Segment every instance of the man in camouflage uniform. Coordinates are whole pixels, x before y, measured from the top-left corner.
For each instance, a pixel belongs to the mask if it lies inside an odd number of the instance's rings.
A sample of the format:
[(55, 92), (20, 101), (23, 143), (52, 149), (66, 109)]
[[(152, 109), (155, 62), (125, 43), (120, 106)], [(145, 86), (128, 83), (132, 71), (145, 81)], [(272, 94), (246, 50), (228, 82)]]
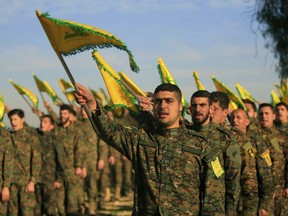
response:
[(287, 133), (288, 129), (288, 105), (286, 103), (282, 102), (281, 102), (277, 104), (276, 104), (275, 108), (274, 108), (276, 116), (275, 123), (276, 128), (279, 130)]
[(235, 215), (240, 193), (240, 175), (241, 161), (240, 150), (238, 145), (231, 135), (231, 133), (224, 128), (216, 125), (210, 120), (210, 115), (213, 110), (211, 97), (209, 92), (205, 90), (199, 90), (192, 95), (190, 103), (191, 104), (190, 109), (192, 117), (193, 125), (188, 127), (191, 129), (199, 132), (208, 139), (208, 143), (205, 147), (204, 154), (202, 158), (204, 165), (204, 174), (202, 185), (202, 215)]
[(84, 193), (83, 189), (84, 183), (83, 179), (87, 174), (87, 170), (83, 160), (84, 156), (85, 157), (83, 148), (85, 145), (82, 132), (77, 126), (77, 125), (70, 120), (70, 116), (72, 112), (72, 108), (68, 105), (64, 104), (60, 106), (60, 117), (61, 125), (55, 129), (55, 134), (59, 140), (58, 145), (62, 145), (65, 153), (64, 161), (61, 167), (67, 167), (64, 171), (65, 187), (66, 211), (67, 215), (81, 215), (85, 213)]
[(262, 141), (254, 137), (250, 137), (246, 135), (247, 128), (250, 122), (247, 112), (242, 109), (237, 109), (232, 112), (231, 119), (232, 131), (234, 134), (240, 147), (242, 161), (240, 182), (241, 184), (241, 196), (240, 201), (238, 207), (239, 215), (248, 216), (252, 216), (257, 215), (261, 216), (268, 215), (269, 204), (272, 198), (274, 190), (273, 184), (273, 180), (270, 166), (272, 165), (266, 160), (264, 156), (268, 149), (264, 146)]
[(1, 165), (0, 166), (1, 167), (0, 171), (1, 179), (0, 177), (1, 185), (1, 199), (2, 197), (0, 204), (0, 215), (7, 215), (7, 202), (9, 201), (10, 197), (10, 193), (9, 189), (13, 171), (14, 165), (14, 153), (12, 141), (9, 132), (4, 129), (4, 128), (0, 127), (0, 146), (1, 151), (0, 158)]
[[(9, 210), (9, 215), (17, 216), (19, 214), (28, 216), (33, 215), (34, 208), (36, 203), (35, 196), (35, 185), (39, 179), (39, 175), (41, 168), (41, 157), (39, 147), (39, 139), (35, 130), (24, 124), (24, 114), (23, 110), (19, 109), (12, 109), (8, 114), (13, 131), (12, 132), (12, 140), (14, 151), (14, 164), (13, 175), (11, 181), (10, 191)], [(6, 163), (6, 160), (3, 162)]]
[(267, 103), (262, 103), (264, 104), (260, 104), (258, 111), (258, 121), (262, 130), (254, 131), (253, 136), (259, 135), (267, 141), (266, 145), (268, 146), (270, 152), (272, 167), (271, 165), (275, 191), (274, 200), (272, 200), (271, 205), (271, 209), (274, 209), (275, 216), (282, 215), (288, 215), (288, 187), (287, 183), (288, 181), (287, 160), (288, 156), (287, 151), (287, 134), (281, 133), (274, 128), (273, 123), (275, 119), (274, 111), (272, 105)]
[(78, 83), (79, 93), (75, 93), (78, 104), (87, 104), (92, 111), (94, 120), (100, 132), (100, 136), (110, 145), (117, 149), (130, 160), (131, 160), (135, 171), (135, 189), (133, 215), (198, 215), (200, 212), (200, 179), (202, 167), (200, 158), (203, 146), (207, 145), (205, 139), (195, 132), (187, 130), (184, 125), (179, 125), (180, 115), (183, 108), (181, 101), (181, 91), (177, 86), (165, 83), (156, 88), (153, 97), (153, 113), (158, 123), (158, 127), (149, 131), (132, 127), (122, 126), (107, 116), (104, 111), (96, 102), (88, 89)]
[(64, 165), (64, 159), (65, 155), (64, 150), (60, 144), (59, 146), (57, 138), (54, 133), (54, 121), (51, 115), (43, 115), (40, 120), (40, 128), (38, 132), (40, 140), (40, 147), (41, 151), (42, 163), (39, 180), (36, 186), (36, 192), (37, 206), (35, 210), (35, 215), (65, 215), (64, 194), (64, 180), (63, 171), (66, 167), (61, 167), (60, 164)]

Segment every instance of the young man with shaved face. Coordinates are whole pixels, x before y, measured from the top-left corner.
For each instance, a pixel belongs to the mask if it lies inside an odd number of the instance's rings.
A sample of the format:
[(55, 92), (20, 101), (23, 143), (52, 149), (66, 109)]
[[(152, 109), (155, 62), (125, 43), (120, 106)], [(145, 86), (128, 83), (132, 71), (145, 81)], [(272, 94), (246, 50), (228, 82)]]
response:
[(93, 114), (92, 119), (95, 123), (99, 131), (99, 136), (110, 145), (122, 153), (127, 159), (131, 160), (135, 171), (135, 188), (133, 212), (132, 215), (200, 215), (200, 186), (202, 174), (202, 167), (201, 156), (203, 146), (208, 145), (206, 139), (197, 133), (186, 129), (185, 125), (180, 125), (180, 114), (183, 108), (181, 101), (182, 94), (179, 88), (175, 85), (165, 83), (158, 86), (155, 90), (153, 96), (153, 113), (157, 123), (156, 128), (146, 129), (139, 129), (132, 127), (123, 126), (112, 119), (108, 116), (103, 108), (99, 106), (88, 89), (78, 83), (79, 92), (74, 94), (79, 105), (87, 104)]
[(223, 126), (224, 127), (226, 127), (228, 113), (229, 113), (228, 109), (229, 103), (230, 102), (229, 98), (225, 93), (218, 91), (213, 91), (215, 92), (211, 92), (210, 98), (211, 96), (213, 111), (212, 109), (211, 117), (212, 121), (216, 124), (219, 124)]
[(273, 178), (275, 188), (274, 197), (270, 205), (270, 207), (274, 212), (275, 215), (288, 215), (288, 173), (287, 169), (288, 165), (287, 142), (288, 139), (287, 134), (281, 133), (277, 131), (273, 124), (275, 119), (275, 115), (274, 110), (272, 104), (264, 103), (260, 105), (258, 111), (258, 121), (261, 129), (257, 131), (253, 131), (252, 136), (260, 136), (266, 140), (266, 144), (269, 149), (271, 158), (272, 166), (271, 165)]
[(190, 109), (193, 125), (188, 128), (198, 132), (206, 137), (208, 141), (203, 158), (204, 164), (204, 179), (201, 187), (203, 192), (202, 195), (203, 204), (202, 209), (202, 215), (235, 215), (240, 191), (240, 186), (239, 181), (240, 177), (241, 159), (239, 146), (237, 144), (232, 138), (229, 133), (212, 122), (210, 118), (213, 111), (211, 96), (209, 92), (205, 90), (199, 90), (192, 95), (190, 103), (191, 104)]
[(275, 122), (275, 126), (276, 126), (278, 130), (282, 131), (287, 133), (288, 129), (288, 105), (286, 103), (282, 102), (281, 102), (277, 104), (276, 104), (275, 108), (274, 108), (276, 116)]
[(241, 186), (241, 194), (238, 206), (238, 211), (239, 215), (257, 215), (262, 216), (269, 215), (269, 208), (269, 204), (272, 198), (274, 192), (272, 175), (270, 167), (271, 165), (269, 155), (265, 156), (268, 149), (264, 146), (260, 144), (260, 140), (254, 137), (250, 137), (246, 134), (247, 128), (250, 122), (248, 114), (245, 110), (241, 109), (237, 109), (232, 112), (231, 117), (231, 123), (232, 127), (231, 130), (234, 134), (240, 147), (241, 157), (242, 161), (240, 182)]

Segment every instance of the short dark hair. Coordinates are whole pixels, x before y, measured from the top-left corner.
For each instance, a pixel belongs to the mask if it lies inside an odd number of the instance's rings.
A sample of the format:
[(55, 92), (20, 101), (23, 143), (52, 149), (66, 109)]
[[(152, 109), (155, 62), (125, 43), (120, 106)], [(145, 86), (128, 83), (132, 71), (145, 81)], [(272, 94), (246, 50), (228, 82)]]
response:
[(43, 114), (45, 115), (41, 116), (40, 120), (41, 119), (42, 122), (42, 119), (47, 118), (48, 118), (53, 126), (55, 123), (54, 119), (53, 118), (50, 114)]
[(163, 84), (158, 85), (155, 90), (153, 95), (154, 95), (159, 92), (161, 91), (165, 91), (174, 92), (176, 93), (177, 97), (179, 100), (180, 103), (182, 99), (182, 93), (179, 87), (176, 85), (169, 83), (161, 83)]
[(278, 103), (275, 105), (275, 108), (279, 106), (283, 106), (287, 109), (285, 110), (288, 110), (288, 105), (284, 102), (283, 101)]
[(274, 109), (272, 105), (269, 103), (262, 103), (259, 105), (258, 112), (261, 108), (266, 107), (272, 108), (271, 109), (273, 112), (274, 114)]
[(8, 112), (8, 116), (9, 118), (14, 115), (18, 115), (20, 118), (24, 118), (25, 116), (24, 111), (21, 109), (12, 109), (12, 110)]
[(194, 92), (192, 96), (191, 97), (190, 101), (192, 101), (193, 98), (199, 97), (208, 98), (209, 106), (213, 105), (212, 104), (212, 101), (210, 96), (210, 92), (209, 92), (206, 90), (199, 90), (195, 92)]
[(242, 99), (242, 102), (245, 104), (246, 103), (251, 105), (253, 109), (254, 112), (257, 112), (257, 108), (255, 103), (252, 101), (248, 99)]
[(212, 91), (210, 95), (212, 103), (215, 102), (219, 102), (219, 104), (222, 109), (223, 110), (228, 109), (229, 104), (230, 100), (228, 96), (224, 92), (216, 91)]
[(72, 113), (72, 109), (73, 110), (70, 105), (66, 104), (64, 104), (60, 106), (60, 111), (64, 110), (68, 110), (71, 114)]

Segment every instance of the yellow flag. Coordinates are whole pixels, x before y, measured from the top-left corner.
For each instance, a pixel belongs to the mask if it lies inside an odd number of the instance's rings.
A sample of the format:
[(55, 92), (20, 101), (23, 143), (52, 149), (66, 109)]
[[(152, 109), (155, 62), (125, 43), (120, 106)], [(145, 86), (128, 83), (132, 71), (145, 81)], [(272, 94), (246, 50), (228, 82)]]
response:
[(37, 87), (40, 92), (46, 92), (46, 89), (42, 81), (37, 77), (35, 73), (32, 73), (32, 75), (36, 84)]
[(101, 94), (95, 90), (94, 90), (91, 88), (89, 88), (90, 91), (94, 97), (95, 98), (99, 101), (101, 101), (101, 105), (104, 106), (105, 105), (104, 100), (102, 95), (101, 97)]
[(121, 78), (122, 82), (124, 82), (134, 94), (135, 95), (146, 96), (146, 94), (131, 80), (124, 72), (120, 72), (119, 74)]
[(113, 104), (110, 99), (109, 96), (108, 96), (103, 88), (99, 88), (100, 91), (103, 96), (103, 97), (106, 102), (106, 103), (108, 106), (112, 106)]
[(58, 79), (58, 82), (61, 88), (63, 93), (64, 93), (66, 97), (69, 102), (73, 102), (75, 99), (74, 92), (75, 90), (71, 82), (68, 82), (61, 78), (62, 79)]
[[(158, 72), (159, 72), (162, 83), (168, 83), (176, 85), (178, 84), (176, 82), (172, 75), (167, 68), (164, 62), (161, 58), (158, 58), (158, 64), (157, 69), (158, 67)], [(184, 114), (186, 109), (187, 109), (188, 105), (187, 101), (183, 98), (185, 97), (183, 95), (181, 101), (182, 101), (183, 107), (184, 108), (182, 114)]]
[[(229, 104), (229, 109), (232, 109), (233, 107), (233, 110), (239, 107), (240, 107), (245, 110), (246, 110), (245, 106), (241, 99), (231, 90), (222, 82), (218, 81), (213, 75), (211, 77), (215, 86), (215, 87), (217, 90), (218, 91), (225, 93), (229, 98), (232, 104), (230, 106)], [(235, 108), (235, 103), (238, 106), (236, 107)]]
[(240, 97), (242, 100), (247, 99), (251, 101), (252, 102), (257, 103), (257, 102), (247, 90), (238, 83), (234, 84), (236, 85), (236, 91), (237, 89), (239, 96), (240, 94)]
[(5, 112), (5, 108), (4, 99), (2, 95), (0, 95), (0, 122), (2, 122), (4, 117)]
[(64, 55), (72, 55), (86, 50), (98, 48), (98, 49), (114, 47), (127, 52), (129, 58), (130, 66), (133, 71), (138, 72), (139, 68), (134, 60), (131, 52), (123, 42), (115, 36), (103, 30), (94, 27), (79, 23), (71, 21), (53, 18), (46, 13), (41, 14), (37, 9), (36, 14), (51, 44), (56, 53), (60, 53)]
[(288, 79), (284, 80), (286, 79), (281, 79), (281, 87), (284, 94), (288, 96)]
[(93, 57), (96, 62), (104, 81), (111, 100), (113, 104), (112, 109), (121, 107), (126, 108), (127, 108), (135, 113), (139, 113), (139, 108), (138, 106), (137, 99), (125, 88), (121, 82), (121, 79), (118, 73), (111, 68), (108, 64), (100, 55), (96, 50), (92, 54)]
[(276, 92), (272, 89), (271, 94), (271, 103), (274, 108), (276, 104), (281, 102), (279, 97)]
[(274, 81), (274, 85), (277, 89), (280, 95), (280, 97), (283, 97), (284, 95), (284, 93), (281, 87), (282, 86), (277, 85)]
[(25, 98), (24, 96), (27, 96), (30, 101), (32, 102), (33, 106), (37, 108), (38, 110), (38, 99), (36, 95), (26, 88), (22, 86), (15, 83), (10, 79), (9, 81), (14, 87), (18, 92), (19, 94)]
[(198, 90), (205, 90), (205, 89), (200, 80), (197, 72), (193, 72), (193, 75), (195, 82), (196, 85)]
[(61, 100), (58, 95), (57, 95), (55, 91), (50, 85), (47, 81), (43, 80), (42, 82), (45, 87), (46, 91), (46, 92), (50, 97), (55, 105), (60, 106), (58, 105), (63, 104), (62, 98)]
[(0, 127), (4, 127), (3, 128), (5, 127), (5, 123), (4, 122), (0, 122)]
[(39, 92), (43, 92), (47, 93), (52, 100), (55, 105), (59, 105), (64, 102), (58, 97), (58, 96), (54, 90), (49, 84), (47, 81), (43, 80), (40, 80), (34, 73), (32, 74)]

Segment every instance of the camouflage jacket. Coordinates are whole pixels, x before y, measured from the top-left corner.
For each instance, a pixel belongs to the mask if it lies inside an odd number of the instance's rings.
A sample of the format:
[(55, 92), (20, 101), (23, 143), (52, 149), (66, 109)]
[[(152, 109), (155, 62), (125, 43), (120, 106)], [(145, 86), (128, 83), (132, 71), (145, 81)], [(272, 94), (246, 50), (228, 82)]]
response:
[(268, 147), (270, 155), (271, 160), (270, 163), (272, 164), (271, 168), (272, 170), (273, 180), (275, 187), (275, 189), (284, 189), (285, 187), (286, 181), (284, 180), (288, 177), (285, 178), (287, 171), (285, 174), (285, 168), (287, 160), (285, 158), (287, 154), (285, 156), (285, 151), (287, 151), (287, 145), (282, 142), (278, 142), (280, 141), (280, 137), (276, 137), (280, 134), (277, 135), (277, 130), (276, 132), (275, 128), (268, 129), (257, 128), (253, 130), (248, 130), (248, 132), (251, 137), (258, 137), (263, 140), (262, 146), (264, 146)]
[(95, 168), (96, 170), (98, 158), (99, 142), (99, 138), (97, 134), (95, 132), (93, 128), (88, 119), (83, 119), (76, 122), (76, 123), (79, 129), (81, 129), (83, 133), (84, 146), (82, 148), (84, 152), (84, 154), (81, 154), (82, 160), (87, 166), (90, 169)]
[(240, 181), (241, 185), (241, 195), (244, 200), (246, 195), (248, 197), (249, 193), (255, 194), (259, 194), (259, 209), (264, 209), (268, 211), (269, 203), (272, 198), (274, 190), (272, 174), (269, 162), (270, 161), (265, 158), (270, 156), (266, 154), (269, 149), (262, 145), (261, 140), (254, 137), (252, 138), (248, 136), (243, 132), (235, 128), (231, 129), (235, 136), (240, 147), (241, 156), (242, 160), (241, 173)]
[(14, 153), (13, 146), (11, 138), (10, 133), (4, 129), (5, 128), (0, 127), (0, 163), (1, 161), (0, 169), (0, 173), (1, 177), (0, 180), (0, 184), (1, 188), (4, 187), (9, 187), (10, 185), (11, 180), (14, 167)]
[(201, 136), (182, 127), (171, 129), (162, 129), (147, 131), (131, 127), (122, 126), (106, 116), (102, 110), (92, 115), (100, 131), (100, 136), (107, 143), (119, 151), (131, 161), (135, 172), (135, 190), (133, 211), (132, 215), (198, 215), (200, 210), (200, 202), (199, 198), (200, 192), (200, 181), (202, 168), (201, 161), (202, 146), (205, 146), (207, 141)]
[(75, 169), (78, 168), (87, 167), (83, 158), (85, 158), (85, 150), (84, 152), (85, 141), (83, 138), (83, 133), (75, 123), (71, 123), (68, 127), (59, 127), (55, 128), (55, 136), (56, 134), (58, 140), (58, 144), (56, 145), (60, 145), (62, 149), (63, 147), (64, 154), (65, 156), (63, 161), (62, 162), (61, 167), (65, 167), (64, 173), (65, 177), (65, 178), (68, 182), (72, 182), (79, 178), (75, 175)]
[(52, 186), (55, 181), (62, 182), (63, 182), (63, 171), (65, 167), (61, 167), (61, 163), (63, 166), (64, 162), (63, 161), (65, 157), (63, 146), (59, 145), (57, 137), (55, 135), (54, 130), (51, 131), (47, 132), (38, 131), (39, 136), (40, 140), (40, 146), (42, 162), (42, 166), (40, 174), (40, 178), (39, 182), (46, 184), (52, 184)]
[(235, 215), (240, 194), (240, 176), (241, 162), (240, 149), (235, 139), (230, 132), (221, 126), (217, 126), (211, 121), (209, 125), (203, 126), (199, 126), (193, 125), (188, 128), (201, 133), (203, 136), (207, 137), (208, 141), (203, 157), (205, 174), (204, 180), (202, 186), (202, 215)]
[(14, 183), (24, 185), (28, 184), (29, 181), (33, 181), (34, 183), (38, 183), (41, 166), (41, 156), (40, 149), (39, 138), (35, 129), (33, 129), (28, 126), (24, 126), (22, 130), (12, 132), (12, 140), (14, 151), (14, 166), (13, 175), (11, 183)]

